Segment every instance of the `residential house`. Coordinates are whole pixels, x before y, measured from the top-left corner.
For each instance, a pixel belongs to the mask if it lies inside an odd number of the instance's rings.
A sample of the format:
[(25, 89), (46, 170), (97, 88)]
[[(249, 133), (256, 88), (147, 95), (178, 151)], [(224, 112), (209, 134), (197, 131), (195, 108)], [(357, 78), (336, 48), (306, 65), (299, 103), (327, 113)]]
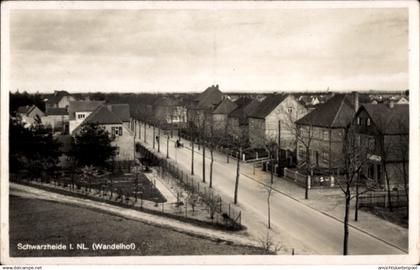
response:
[(154, 105), (154, 112), (155, 118), (159, 120), (161, 125), (165, 127), (182, 127), (186, 125), (187, 121), (187, 109), (182, 101), (174, 97), (164, 96), (157, 100)]
[(298, 167), (306, 166), (306, 151), (309, 150), (309, 158), (310, 166), (315, 170), (331, 174), (340, 172), (343, 168), (343, 150), (345, 130), (352, 121), (355, 111), (355, 107), (359, 107), (357, 95), (353, 101), (350, 95), (340, 94), (336, 94), (325, 103), (320, 105), (315, 109), (295, 122), (298, 130), (296, 135), (297, 147), (297, 159)]
[(252, 114), (257, 107), (258, 107), (260, 103), (257, 99), (245, 98), (240, 98), (235, 101), (237, 108), (231, 112), (228, 116), (228, 135), (236, 139), (242, 137), (248, 144), (249, 140), (248, 136), (249, 132), (248, 127), (249, 127), (248, 122), (248, 116)]
[(102, 105), (106, 102), (104, 101), (71, 101), (69, 104), (68, 110), (69, 118), (69, 133), (71, 134), (87, 117), (101, 105)]
[(396, 188), (403, 189), (406, 180), (408, 184), (409, 145), (409, 104), (395, 104), (391, 102), (390, 104), (366, 104), (361, 106), (357, 112), (352, 122), (352, 127), (354, 128), (356, 136), (356, 142), (363, 150), (360, 157), (365, 165), (362, 170), (361, 176), (377, 186), (386, 188), (386, 179), (389, 179), (391, 189)]
[(41, 119), (44, 114), (37, 106), (33, 105), (29, 105), (25, 106), (19, 106), (16, 112), (16, 115), (21, 118), (21, 120), (25, 127), (29, 127), (33, 125), (36, 121), (41, 121)]
[(55, 90), (53, 94), (47, 96), (44, 100), (46, 108), (46, 109), (53, 108), (68, 108), (71, 101), (75, 101), (76, 99), (66, 91), (59, 91)]
[(264, 99), (258, 106), (248, 117), (249, 129), (249, 142), (251, 147), (256, 148), (265, 148), (266, 143), (273, 142), (278, 143), (280, 140), (280, 149), (294, 151), (296, 147), (295, 138), (295, 127), (294, 122), (306, 114), (308, 110), (299, 102), (298, 102), (294, 95), (286, 94), (271, 94)]
[(205, 119), (206, 122), (211, 121), (211, 113), (219, 103), (223, 100), (224, 96), (220, 90), (218, 85), (213, 85), (209, 87), (203, 92), (198, 95), (188, 107), (187, 112), (187, 119), (190, 127), (195, 128), (201, 128), (203, 125)]
[(46, 109), (45, 115), (41, 117), (42, 124), (55, 130), (59, 129), (63, 131), (64, 133), (68, 133), (69, 123), (69, 116), (66, 108), (52, 108), (50, 107)]
[[(216, 107), (212, 112), (212, 118), (210, 124), (206, 126), (206, 131), (207, 129), (208, 134), (214, 135), (219, 137), (223, 137), (227, 135), (228, 120), (228, 116), (233, 110), (237, 108), (238, 105), (230, 100), (229, 98), (224, 98)], [(211, 128), (213, 129), (211, 132)], [(210, 133), (212, 132), (213, 134)]]
[[(72, 131), (72, 136), (76, 136), (80, 131), (85, 124), (96, 124), (104, 128), (113, 138), (112, 145), (117, 147), (117, 153), (114, 161), (133, 161), (135, 157), (135, 146), (134, 135), (127, 124), (117, 115), (123, 110), (120, 110), (122, 106), (121, 107), (119, 103), (118, 109), (113, 111), (114, 105), (100, 105), (86, 117), (84, 118), (82, 122), (77, 128)], [(128, 120), (130, 117), (128, 114)]]

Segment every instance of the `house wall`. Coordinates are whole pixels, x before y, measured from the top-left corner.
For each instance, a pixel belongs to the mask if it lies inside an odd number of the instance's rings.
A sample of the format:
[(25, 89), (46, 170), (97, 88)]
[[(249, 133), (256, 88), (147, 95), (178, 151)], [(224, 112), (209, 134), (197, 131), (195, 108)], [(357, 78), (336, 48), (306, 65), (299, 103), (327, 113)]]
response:
[(248, 135), (250, 146), (250, 147), (255, 148), (264, 148), (265, 144), (265, 120), (263, 119), (253, 118), (249, 118), (249, 126)]
[(227, 124), (227, 130), (228, 136), (230, 136), (235, 139), (237, 139), (242, 135), (246, 135), (246, 138), (248, 138), (248, 133), (243, 133), (241, 128), (239, 124), (239, 119), (231, 117), (228, 117)]
[(265, 141), (273, 141), (277, 143), (279, 140), (279, 120), (280, 122), (280, 145), (281, 149), (287, 150), (294, 151), (296, 147), (295, 126), (294, 122), (298, 119), (304, 116), (307, 112), (306, 108), (302, 105), (291, 95), (290, 95), (277, 106), (265, 119)]
[[(75, 119), (69, 121), (69, 133), (71, 134), (86, 118), (87, 117), (88, 117), (91, 112), (75, 112)], [(85, 117), (80, 119), (78, 119), (78, 115), (80, 114), (85, 114)]]
[(212, 115), (213, 127), (213, 133), (218, 136), (222, 136), (226, 135), (227, 122), (227, 118), (228, 118), (226, 114), (214, 114)]
[(120, 125), (116, 124), (118, 125), (103, 125), (103, 126), (111, 135), (112, 127), (123, 127), (123, 131), (121, 136), (116, 136), (111, 144), (114, 146), (118, 147), (118, 153), (115, 158), (116, 161), (130, 161), (134, 160), (135, 156), (134, 133), (125, 125)]
[(310, 137), (309, 148), (309, 158), (311, 165), (315, 166), (323, 170), (327, 170), (336, 171), (344, 167), (343, 151), (344, 133), (344, 129), (334, 129), (318, 127), (313, 127), (303, 126), (304, 131), (301, 134), (305, 143), (298, 139), (297, 146), (297, 161), (299, 166), (306, 162), (306, 146)]
[(69, 122), (69, 116), (67, 115), (49, 115), (41, 117), (41, 118), (43, 125), (48, 126), (49, 126), (54, 129), (57, 128), (62, 128), (64, 124)]
[(58, 101), (58, 106), (56, 107), (61, 108), (68, 108), (70, 101), (75, 101), (75, 98), (71, 96), (63, 96), (59, 102)]

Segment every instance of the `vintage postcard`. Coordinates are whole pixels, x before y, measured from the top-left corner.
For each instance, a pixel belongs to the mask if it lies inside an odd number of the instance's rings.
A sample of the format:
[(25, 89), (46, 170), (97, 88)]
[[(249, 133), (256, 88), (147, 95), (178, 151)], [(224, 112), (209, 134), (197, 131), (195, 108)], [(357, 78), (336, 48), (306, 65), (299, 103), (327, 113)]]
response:
[(89, 2), (3, 2), (1, 4), (1, 264), (33, 264), (415, 264), (419, 262), (419, 124), (420, 120), (419, 69), (419, 6), (416, 1), (298, 2), (255, 1)]

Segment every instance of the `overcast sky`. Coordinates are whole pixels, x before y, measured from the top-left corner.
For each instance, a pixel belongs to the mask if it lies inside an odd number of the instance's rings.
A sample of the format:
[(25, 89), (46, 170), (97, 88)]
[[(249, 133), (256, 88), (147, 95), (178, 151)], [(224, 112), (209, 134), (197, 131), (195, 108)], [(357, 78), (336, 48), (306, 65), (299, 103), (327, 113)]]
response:
[(109, 10), (15, 10), (10, 13), (11, 76), (11, 90), (50, 91), (61, 89), (72, 91), (203, 91), (208, 85), (219, 84), (222, 91), (248, 90), (320, 90), (352, 90), (383, 89), (402, 90), (408, 88), (408, 13), (406, 9), (279, 9), (275, 10)]

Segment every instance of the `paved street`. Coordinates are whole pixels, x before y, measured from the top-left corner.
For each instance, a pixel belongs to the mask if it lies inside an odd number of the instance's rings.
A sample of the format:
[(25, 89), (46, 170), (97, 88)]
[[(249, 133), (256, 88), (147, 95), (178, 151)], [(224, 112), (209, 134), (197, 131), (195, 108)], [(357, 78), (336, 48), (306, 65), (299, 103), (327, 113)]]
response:
[[(273, 192), (271, 199), (271, 215), (272, 233), (276, 240), (290, 248), (295, 248), (297, 254), (342, 254), (343, 223), (293, 199), (279, 192)], [(253, 237), (258, 238), (266, 232), (267, 222), (267, 197), (265, 189), (259, 181), (263, 182), (268, 175), (258, 172), (259, 176), (252, 180), (252, 165), (241, 163), (241, 172), (239, 190), (239, 205), (242, 210), (242, 223), (248, 227), (248, 231)], [(402, 254), (403, 251), (355, 228), (350, 228), (349, 250), (350, 254)], [(232, 159), (230, 163), (226, 163), (226, 157), (215, 152), (214, 156), (213, 177), (213, 185), (216, 191), (232, 202), (236, 172), (236, 161)], [(177, 162), (180, 168), (187, 172), (191, 172), (191, 149), (188, 141), (182, 140), (184, 148), (174, 148), (177, 137), (173, 137), (169, 144), (169, 157)], [(198, 151), (195, 146), (194, 172), (196, 177), (202, 177), (202, 150)], [(144, 125), (141, 125), (141, 139), (135, 139), (148, 147), (152, 149), (152, 128), (148, 127), (146, 131), (147, 137), (146, 143), (144, 143)], [(161, 133), (160, 153), (166, 156), (166, 137)], [(206, 150), (206, 181), (209, 181), (210, 152)], [(155, 137), (159, 133), (156, 128)], [(158, 147), (156, 142), (155, 151)]]

